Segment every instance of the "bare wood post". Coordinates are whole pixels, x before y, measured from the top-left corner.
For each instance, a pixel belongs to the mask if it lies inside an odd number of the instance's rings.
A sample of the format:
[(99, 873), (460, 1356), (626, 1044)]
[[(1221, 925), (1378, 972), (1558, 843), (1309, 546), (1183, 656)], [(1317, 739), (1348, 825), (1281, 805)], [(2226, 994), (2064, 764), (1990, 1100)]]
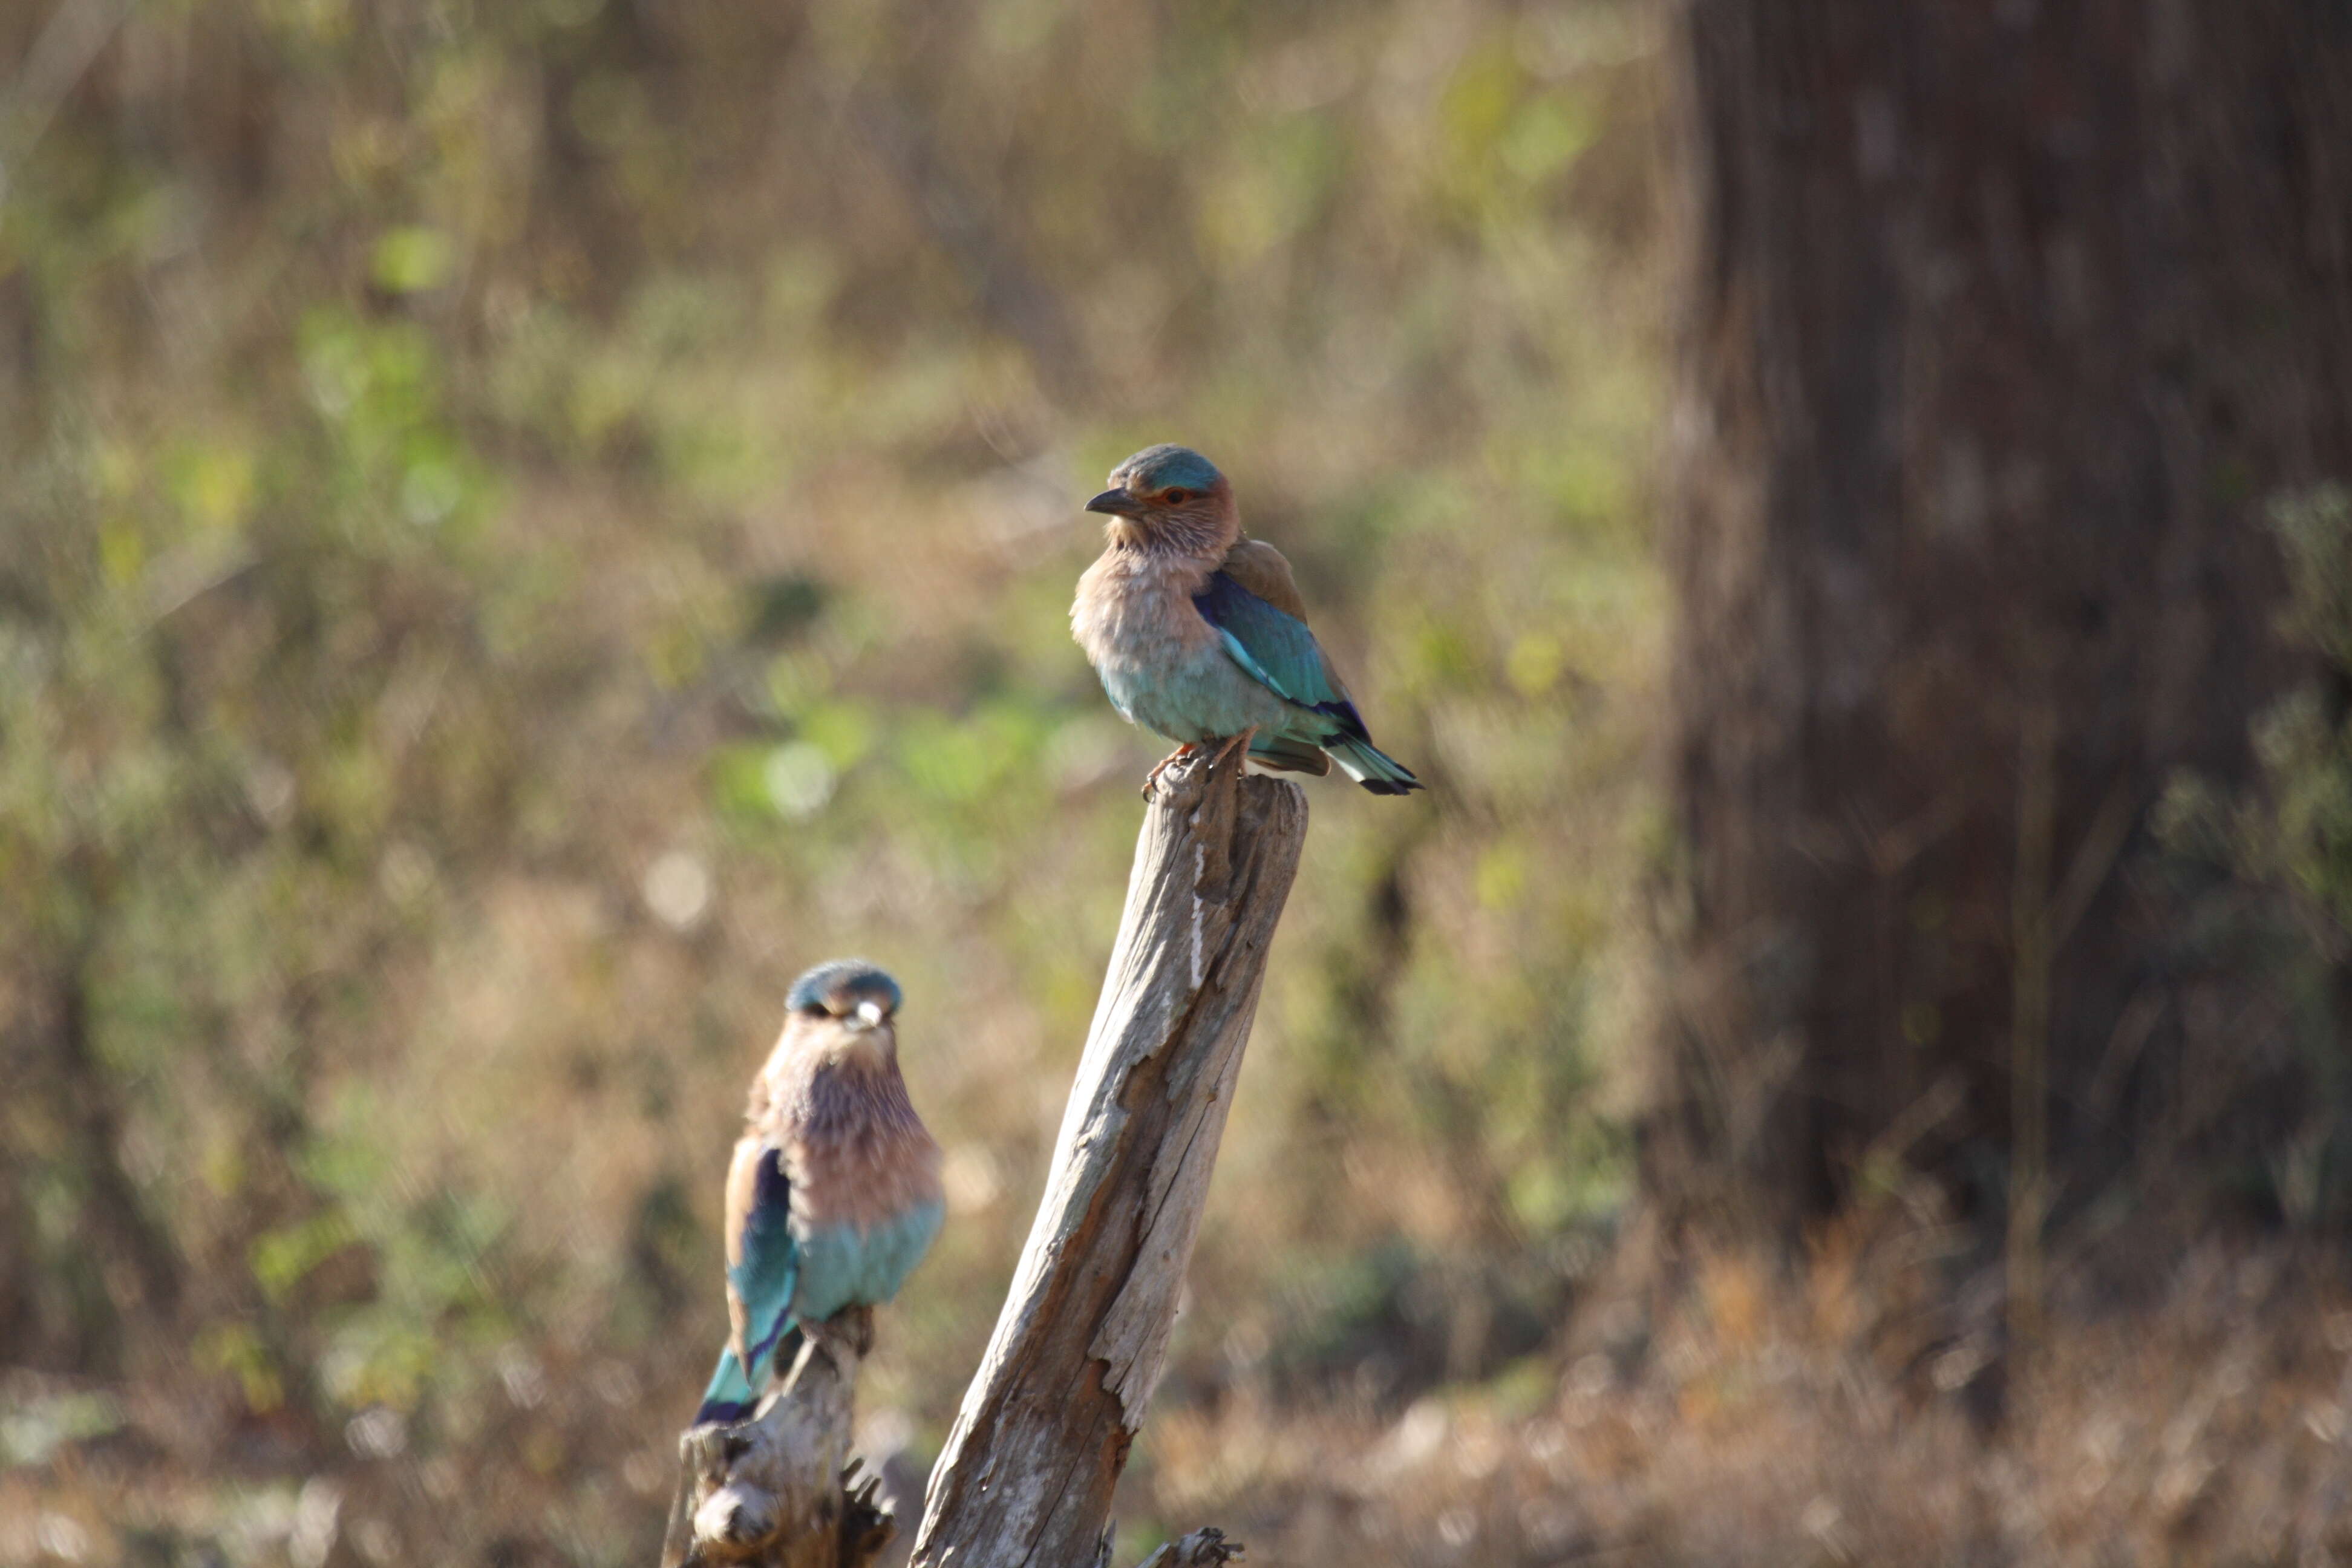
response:
[[(1216, 767), (1204, 755), (1166, 771), (1145, 816), (1118, 938), (1061, 1129), (1047, 1186), (1008, 1299), (929, 1485), (914, 1562), (935, 1568), (1087, 1568), (1107, 1560), (1106, 1527), (1113, 1491), (1158, 1376), (1265, 970), (1265, 954), (1297, 869), (1307, 822), (1304, 794), (1294, 784), (1244, 774), (1240, 757)], [(1206, 1532), (1187, 1540), (1185, 1562), (1221, 1562), (1238, 1549)]]
[(781, 1389), (750, 1423), (691, 1427), (680, 1437), (681, 1475), (662, 1552), (662, 1568), (705, 1568), (723, 1563), (752, 1568), (866, 1568), (896, 1535), (895, 1520), (877, 1500), (877, 1478), (858, 1481), (847, 1468), (856, 1373), (872, 1341), (872, 1309), (853, 1308), (826, 1321), (803, 1327), (805, 1343)]

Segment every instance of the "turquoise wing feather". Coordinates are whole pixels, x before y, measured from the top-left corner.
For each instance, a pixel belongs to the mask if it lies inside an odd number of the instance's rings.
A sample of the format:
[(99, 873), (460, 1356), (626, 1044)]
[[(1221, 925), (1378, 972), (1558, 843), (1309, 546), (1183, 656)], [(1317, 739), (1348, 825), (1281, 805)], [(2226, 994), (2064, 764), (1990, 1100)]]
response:
[(1228, 653), (1250, 675), (1285, 700), (1313, 713), (1322, 721), (1302, 720), (1290, 736), (1261, 736), (1253, 741), (1250, 752), (1277, 766), (1296, 766), (1285, 742), (1297, 737), (1326, 750), (1343, 771), (1367, 790), (1377, 795), (1402, 795), (1423, 786), (1412, 772), (1373, 745), (1360, 716), (1328, 665), (1318, 643), (1302, 620), (1255, 595), (1221, 569), (1192, 600), (1201, 616), (1218, 632)]
[(1328, 715), (1339, 734), (1365, 738), (1364, 723), (1332, 676), (1318, 643), (1305, 623), (1248, 591), (1224, 572), (1219, 570), (1192, 601), (1197, 610), (1219, 634), (1229, 654), (1256, 679), (1287, 701)]
[(794, 1323), (793, 1299), (800, 1271), (801, 1255), (790, 1226), (791, 1184), (777, 1150), (763, 1146), (757, 1151), (754, 1174), (737, 1234), (736, 1260), (728, 1267), (728, 1288), (739, 1333), (722, 1352), (696, 1418), (697, 1424), (741, 1422), (754, 1412), (782, 1344)]

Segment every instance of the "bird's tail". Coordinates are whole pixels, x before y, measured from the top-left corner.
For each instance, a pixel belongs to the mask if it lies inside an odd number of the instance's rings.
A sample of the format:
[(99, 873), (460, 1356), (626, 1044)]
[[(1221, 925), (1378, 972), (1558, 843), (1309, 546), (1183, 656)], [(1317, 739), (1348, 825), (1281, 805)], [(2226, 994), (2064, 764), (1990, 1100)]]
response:
[(1318, 744), (1310, 740), (1262, 731), (1254, 737), (1249, 749), (1249, 758), (1270, 769), (1304, 773), (1318, 776), (1328, 774), (1331, 765), (1330, 760)]
[(710, 1424), (733, 1425), (750, 1418), (756, 1412), (771, 1368), (781, 1362), (787, 1365), (797, 1356), (800, 1331), (795, 1323), (772, 1341), (764, 1352), (755, 1356), (755, 1366), (748, 1372), (731, 1344), (723, 1350), (693, 1424), (697, 1426)]
[(1371, 744), (1368, 739), (1343, 737), (1326, 742), (1326, 747), (1343, 772), (1370, 793), (1386, 795), (1402, 795), (1424, 787), (1412, 772)]
[(731, 1425), (748, 1418), (756, 1407), (758, 1396), (732, 1345), (722, 1351), (718, 1364), (695, 1418), (694, 1425), (718, 1424)]

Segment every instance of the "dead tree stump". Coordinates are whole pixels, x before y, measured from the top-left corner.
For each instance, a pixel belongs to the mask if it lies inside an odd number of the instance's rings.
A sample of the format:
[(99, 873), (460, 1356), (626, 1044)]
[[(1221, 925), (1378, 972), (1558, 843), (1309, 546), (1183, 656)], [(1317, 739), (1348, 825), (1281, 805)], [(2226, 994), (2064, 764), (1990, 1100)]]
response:
[[(1087, 1568), (1108, 1560), (1107, 1527), (1113, 1490), (1157, 1380), (1264, 974), (1266, 952), (1297, 867), (1307, 820), (1304, 794), (1293, 784), (1246, 776), (1240, 757), (1213, 767), (1205, 755), (1167, 770), (1146, 813), (1116, 948), (1057, 1141), (1047, 1188), (996, 1329), (930, 1481), (914, 1562), (935, 1568)], [(1208, 1531), (1183, 1542), (1184, 1562), (1221, 1562), (1240, 1549)]]
[(872, 1309), (855, 1307), (824, 1322), (803, 1326), (801, 1352), (780, 1389), (751, 1420), (734, 1426), (703, 1426), (688, 1429), (680, 1438), (681, 1477), (664, 1544), (661, 1568), (709, 1568), (727, 1563), (751, 1568), (866, 1568), (896, 1535), (895, 1520), (877, 1500), (877, 1479), (856, 1479), (848, 1458), (856, 1373), (872, 1341)]

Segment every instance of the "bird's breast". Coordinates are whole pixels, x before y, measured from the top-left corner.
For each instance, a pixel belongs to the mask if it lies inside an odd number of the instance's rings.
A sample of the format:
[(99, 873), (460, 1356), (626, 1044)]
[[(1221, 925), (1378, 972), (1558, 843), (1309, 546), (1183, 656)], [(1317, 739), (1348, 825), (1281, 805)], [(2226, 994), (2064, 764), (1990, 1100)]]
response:
[(792, 1208), (795, 1231), (842, 1226), (866, 1231), (940, 1197), (940, 1148), (910, 1111), (906, 1119), (841, 1126), (822, 1124), (803, 1129), (791, 1151)]
[(1214, 632), (1192, 603), (1206, 577), (1206, 568), (1183, 561), (1114, 550), (1108, 552), (1082, 577), (1072, 612), (1073, 634), (1098, 674), (1114, 705), (1129, 719), (1170, 735), (1184, 726), (1170, 710), (1180, 690), (1211, 678), (1224, 658)]
[[(812, 1111), (792, 1150), (792, 1227), (799, 1263), (793, 1310), (811, 1318), (826, 1318), (847, 1303), (887, 1301), (935, 1236), (943, 1210), (939, 1147), (903, 1100), (903, 1091), (883, 1094), (879, 1107), (865, 1098), (876, 1086), (846, 1074), (820, 1081)], [(895, 1071), (881, 1088), (898, 1089)]]
[(800, 1239), (793, 1310), (806, 1319), (822, 1320), (854, 1303), (878, 1304), (890, 1300), (938, 1234), (944, 1205), (935, 1198), (867, 1227), (841, 1225), (816, 1227)]
[(1193, 563), (1114, 549), (1097, 561), (1081, 578), (1072, 611), (1073, 635), (1098, 669), (1108, 663), (1162, 661), (1213, 647), (1214, 634), (1192, 603), (1207, 577), (1207, 570)]

